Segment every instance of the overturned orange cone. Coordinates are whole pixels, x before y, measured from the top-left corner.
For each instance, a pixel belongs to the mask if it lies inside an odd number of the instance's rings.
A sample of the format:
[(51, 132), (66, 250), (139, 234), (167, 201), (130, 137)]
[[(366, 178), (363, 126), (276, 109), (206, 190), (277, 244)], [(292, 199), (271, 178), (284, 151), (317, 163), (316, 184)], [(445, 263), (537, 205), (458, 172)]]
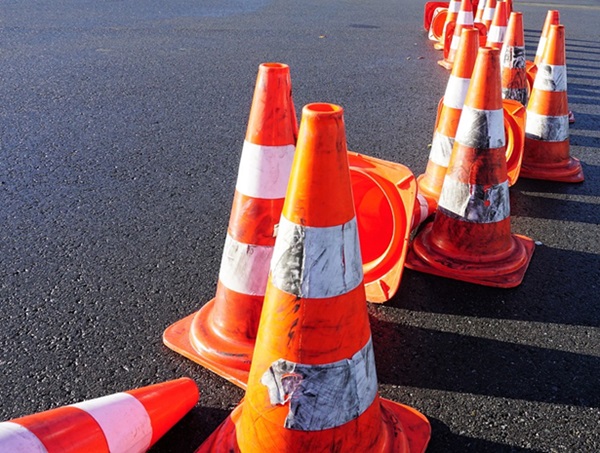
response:
[(488, 286), (513, 287), (521, 283), (533, 252), (534, 244), (531, 239), (511, 234), (509, 196), (501, 92), (499, 53), (498, 49), (480, 48), (456, 136), (456, 140), (440, 197), (437, 212), (433, 222), (425, 227), (415, 238), (408, 253), (406, 264), (408, 268), (436, 275)]
[(331, 104), (311, 104), (304, 107), (296, 153), (280, 224), (245, 399), (197, 451), (201, 452), (332, 451), (381, 452), (423, 452), (430, 438), (430, 427), (426, 418), (414, 409), (379, 398), (374, 356), (366, 304), (356, 218), (352, 198), (351, 179), (348, 165), (342, 108)]
[(567, 98), (567, 75), (565, 53), (565, 34), (563, 25), (551, 25), (548, 39), (542, 59), (539, 65), (533, 88), (527, 109), (525, 148), (521, 173), (523, 177), (573, 183), (584, 181), (583, 171), (579, 160), (570, 156), (568, 105)]
[(196, 405), (199, 396), (197, 387), (191, 379), (183, 378), (111, 395), (68, 406), (66, 406), (0, 423), (0, 451), (5, 452), (86, 453), (91, 452), (104, 453), (130, 453), (145, 452), (153, 445), (187, 413)]
[(170, 326), (163, 334), (164, 343), (170, 348), (242, 387), (247, 380), (268, 275), (268, 271), (275, 241), (275, 228), (280, 216), (294, 153), (297, 134), (297, 123), (291, 95), (291, 82), (289, 66), (279, 63), (260, 64), (239, 170), (232, 210), (220, 268), (216, 296), (196, 313)]

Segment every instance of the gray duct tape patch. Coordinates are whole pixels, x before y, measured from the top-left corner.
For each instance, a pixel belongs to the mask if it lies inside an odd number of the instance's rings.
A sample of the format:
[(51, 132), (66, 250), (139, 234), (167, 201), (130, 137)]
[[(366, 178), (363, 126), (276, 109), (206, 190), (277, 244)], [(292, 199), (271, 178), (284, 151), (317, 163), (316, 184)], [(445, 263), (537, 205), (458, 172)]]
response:
[(455, 140), (465, 146), (476, 149), (486, 149), (499, 148), (505, 146), (505, 137), (503, 111), (502, 109), (494, 110), (482, 110), (473, 108), (465, 105), (463, 109), (456, 134)]
[(360, 416), (373, 402), (377, 394), (377, 379), (371, 338), (351, 359), (321, 365), (309, 365), (299, 364), (282, 359), (275, 361), (261, 378), (261, 383), (267, 387), (271, 404), (276, 405), (284, 405), (289, 403), (289, 412), (284, 424), (285, 428), (307, 431), (317, 431), (340, 426)]
[(560, 65), (551, 65), (542, 63), (539, 64), (534, 83), (534, 88), (544, 91), (555, 92), (567, 92), (567, 77), (566, 66)]
[(443, 186), (439, 201), (439, 207), (445, 210), (447, 214), (453, 214), (452, 217), (457, 217), (463, 220), (476, 223), (492, 223), (501, 221), (510, 216), (509, 190), (507, 181), (498, 185), (482, 186), (462, 183), (451, 177), (446, 177)]
[(569, 130), (568, 115), (560, 116), (550, 116), (540, 115), (530, 111), (527, 112), (525, 134), (526, 132), (526, 137), (537, 140), (558, 142), (565, 141), (569, 136)]
[(454, 139), (450, 137), (444, 135), (436, 131), (433, 138), (432, 145), (429, 158), (436, 164), (444, 167), (448, 167), (454, 143)]

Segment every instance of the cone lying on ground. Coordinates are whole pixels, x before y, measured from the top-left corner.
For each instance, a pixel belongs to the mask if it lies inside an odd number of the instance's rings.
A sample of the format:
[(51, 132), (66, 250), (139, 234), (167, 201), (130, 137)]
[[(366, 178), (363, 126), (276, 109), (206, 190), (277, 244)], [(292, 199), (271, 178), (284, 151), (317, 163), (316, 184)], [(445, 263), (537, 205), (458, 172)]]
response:
[(153, 445), (187, 413), (196, 405), (199, 396), (197, 386), (191, 379), (183, 378), (62, 407), (0, 423), (0, 452), (77, 453), (130, 453), (145, 452)]
[(311, 104), (304, 107), (296, 153), (278, 233), (246, 395), (243, 401), (197, 451), (202, 452), (251, 452), (276, 451), (299, 452), (351, 451), (364, 452), (423, 452), (430, 437), (430, 427), (426, 418), (415, 410), (379, 397), (369, 321), (367, 314), (361, 262), (346, 148), (342, 107), (329, 104)]
[(461, 35), (463, 29), (475, 28), (479, 31), (480, 41), (481, 44), (481, 36), (485, 36), (485, 30), (482, 24), (474, 24), (473, 19), (473, 12), (470, 0), (462, 0), (456, 22), (448, 24), (445, 32), (448, 37), (451, 33), (451, 40), (447, 37), (445, 38), (444, 57), (443, 59), (438, 61), (439, 64), (449, 70), (451, 70), (455, 60)]
[(487, 0), (483, 14), (482, 21), (488, 31), (492, 24), (496, 8), (497, 0)]
[(522, 13), (518, 12), (512, 12), (509, 19), (507, 31), (502, 49), (500, 58), (502, 70), (502, 95), (503, 99), (512, 99), (520, 102), (522, 105), (527, 106), (530, 89), (528, 84), (525, 63), (526, 59)]
[(425, 174), (418, 177), (419, 193), (437, 206), (437, 201), (439, 197), (454, 143), (455, 136), (474, 65), (479, 45), (479, 33), (475, 28), (462, 30), (460, 42), (456, 56), (456, 60), (449, 78), (436, 123), (436, 129), (434, 133), (428, 162)]
[(449, 5), (448, 1), (444, 2), (436, 1), (431, 2), (426, 2), (424, 6), (424, 15), (423, 26), (425, 31), (429, 32), (431, 24), (435, 15), (440, 10), (447, 10)]
[(584, 177), (580, 161), (570, 156), (567, 90), (567, 74), (565, 58), (565, 33), (563, 25), (551, 25), (548, 39), (543, 56), (540, 62), (527, 109), (525, 152), (523, 159), (522, 177), (574, 183), (583, 181)]
[(501, 92), (499, 50), (488, 48), (480, 48), (458, 128), (454, 147), (440, 197), (436, 217), (415, 238), (408, 253), (406, 264), (408, 268), (436, 275), (489, 286), (506, 287), (517, 286), (522, 280), (533, 252), (534, 245), (531, 239), (511, 234), (509, 198)]
[[(444, 15), (441, 9), (438, 14), (434, 14), (429, 31), (429, 40), (437, 40), (433, 47), (438, 50), (444, 50), (445, 44), (446, 30), (450, 23), (455, 23), (457, 19), (460, 10), (461, 0), (451, 0)], [(440, 25), (443, 17), (444, 20), (440, 31)]]
[(279, 221), (294, 153), (297, 134), (297, 122), (291, 95), (291, 82), (289, 66), (279, 63), (266, 63), (260, 65), (241, 159), (231, 215), (220, 268), (216, 296), (196, 313), (170, 326), (164, 333), (163, 340), (168, 347), (239, 385), (244, 385), (247, 380), (268, 274), (268, 270), (275, 241), (275, 227)]
[(486, 46), (498, 49), (500, 49), (503, 45), (507, 27), (507, 21), (506, 2), (499, 0), (497, 2), (492, 23), (489, 29), (488, 29)]

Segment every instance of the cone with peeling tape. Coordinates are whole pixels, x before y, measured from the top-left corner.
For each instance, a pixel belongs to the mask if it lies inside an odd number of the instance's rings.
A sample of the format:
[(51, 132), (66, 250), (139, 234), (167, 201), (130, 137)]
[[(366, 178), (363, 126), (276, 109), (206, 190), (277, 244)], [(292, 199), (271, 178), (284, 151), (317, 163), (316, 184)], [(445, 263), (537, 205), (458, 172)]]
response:
[(440, 102), (440, 109), (438, 115), (426, 172), (418, 177), (419, 193), (435, 206), (439, 197), (450, 158), (456, 132), (476, 58), (479, 45), (479, 32), (473, 28), (463, 30), (456, 56), (456, 60), (449, 78), (444, 96)]
[(521, 173), (522, 177), (572, 183), (581, 182), (585, 179), (580, 161), (570, 156), (567, 90), (567, 74), (565, 52), (565, 31), (563, 25), (551, 25), (548, 39), (543, 56), (540, 62), (527, 109), (525, 148)]
[(486, 46), (498, 49), (501, 49), (504, 41), (507, 27), (507, 10), (506, 3), (502, 0), (498, 0), (496, 6), (492, 23), (487, 33), (487, 41)]
[(414, 409), (380, 398), (377, 391), (377, 381), (371, 335), (365, 297), (357, 225), (352, 198), (351, 179), (348, 165), (342, 107), (330, 104), (310, 104), (304, 107), (296, 153), (285, 203), (282, 213), (246, 395), (243, 401), (197, 451), (202, 452), (299, 451), (424, 452), (430, 436), (430, 427), (426, 418)]
[(445, 44), (448, 44), (444, 48), (444, 58), (437, 63), (449, 70), (451, 70), (455, 60), (461, 36), (462, 30), (473, 28), (477, 29), (479, 33), (480, 45), (482, 38), (485, 40), (485, 27), (481, 24), (474, 24), (472, 6), (470, 0), (462, 0), (459, 13), (455, 23), (450, 23), (445, 31), (448, 36), (452, 32), (452, 40), (446, 39)]
[(534, 244), (530, 238), (511, 234), (509, 198), (500, 74), (499, 49), (480, 48), (458, 128), (452, 154), (440, 197), (436, 217), (413, 239), (405, 264), (412, 269), (441, 276), (488, 286), (513, 287), (521, 283), (533, 252)]
[(520, 102), (522, 105), (527, 106), (530, 89), (527, 78), (525, 62), (526, 61), (524, 35), (522, 12), (512, 12), (508, 24), (507, 31), (501, 52), (502, 82), (502, 95), (503, 99), (512, 99)]
[(187, 413), (196, 405), (199, 395), (196, 384), (188, 377), (174, 380), (62, 407), (0, 423), (0, 452), (83, 453), (93, 452), (128, 453), (145, 452), (153, 445)]
[(275, 241), (275, 231), (282, 209), (297, 136), (297, 123), (291, 93), (291, 81), (289, 67), (281, 63), (266, 63), (260, 65), (243, 149), (228, 230), (220, 268), (216, 296), (197, 312), (172, 325), (164, 332), (163, 341), (170, 348), (238, 385), (243, 386), (247, 380), (268, 274), (268, 269)]

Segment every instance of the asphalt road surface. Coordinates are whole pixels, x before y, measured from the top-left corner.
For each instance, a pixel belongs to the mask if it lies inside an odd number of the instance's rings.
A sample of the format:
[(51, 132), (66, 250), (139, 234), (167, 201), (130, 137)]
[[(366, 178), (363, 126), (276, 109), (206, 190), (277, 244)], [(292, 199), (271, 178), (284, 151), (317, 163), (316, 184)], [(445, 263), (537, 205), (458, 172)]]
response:
[[(359, 1), (203, 0), (80, 0), (0, 1), (0, 419), (6, 419), (177, 377), (191, 376), (202, 390), (200, 404), (155, 446), (154, 452), (191, 452), (212, 432), (244, 395), (240, 389), (164, 347), (160, 338), (165, 327), (195, 311), (213, 297), (257, 69), (261, 62), (278, 61), (290, 64), (297, 112), (310, 101), (333, 102), (344, 106), (349, 149), (405, 164), (419, 175), (426, 167), (437, 103), (445, 89), (448, 73), (435, 63), (441, 54), (433, 49), (422, 28), (423, 2), (404, 0)], [(582, 159), (586, 181), (580, 185), (521, 180), (511, 189), (512, 230), (539, 242), (522, 286), (511, 290), (493, 289), (406, 271), (398, 295), (384, 306), (369, 305), (381, 396), (416, 407), (429, 417), (433, 427), (430, 452), (600, 452), (600, 98), (600, 2), (596, 0), (565, 2), (515, 2), (515, 8), (524, 12), (528, 56), (533, 57), (547, 8), (557, 8), (566, 27), (570, 105), (578, 120), (571, 128), (571, 154)]]

